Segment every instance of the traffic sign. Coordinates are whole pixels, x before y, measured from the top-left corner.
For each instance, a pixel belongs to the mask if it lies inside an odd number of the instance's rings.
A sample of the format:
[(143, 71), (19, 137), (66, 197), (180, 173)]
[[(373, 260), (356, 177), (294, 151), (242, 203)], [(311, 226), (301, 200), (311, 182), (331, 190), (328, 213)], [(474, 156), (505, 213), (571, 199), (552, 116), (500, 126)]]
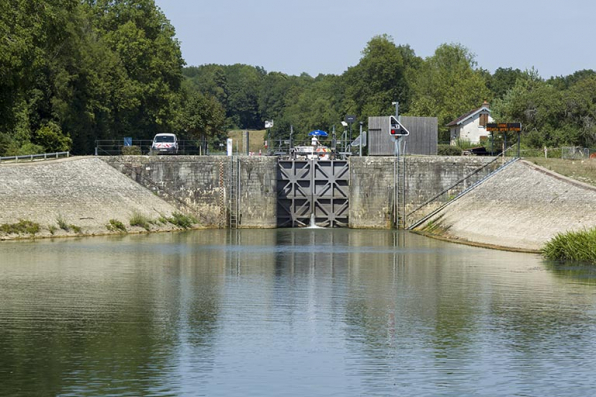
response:
[(390, 125), (389, 128), (390, 135), (396, 138), (409, 135), (409, 131), (393, 116), (389, 116), (389, 121)]

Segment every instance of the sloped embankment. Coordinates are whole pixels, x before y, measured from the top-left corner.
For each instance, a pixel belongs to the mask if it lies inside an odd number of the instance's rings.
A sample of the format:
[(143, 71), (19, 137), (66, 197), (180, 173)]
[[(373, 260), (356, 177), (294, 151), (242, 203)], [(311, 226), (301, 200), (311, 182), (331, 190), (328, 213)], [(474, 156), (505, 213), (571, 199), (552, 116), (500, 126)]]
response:
[(462, 242), (513, 249), (530, 250), (539, 250), (546, 242), (559, 233), (596, 227), (596, 187), (572, 180), (525, 161), (518, 161), (445, 208), (418, 228), (416, 230)]
[[(0, 224), (13, 224), (23, 220), (39, 223), (41, 229), (37, 236), (85, 234), (103, 234), (109, 232), (106, 226), (112, 218), (119, 221), (131, 231), (143, 231), (142, 227), (133, 227), (129, 225), (131, 217), (135, 214), (139, 214), (149, 219), (156, 220), (162, 215), (167, 217), (176, 212), (176, 208), (97, 158), (73, 158), (62, 160), (32, 163), (0, 164)], [(155, 223), (151, 226), (151, 230), (171, 230), (173, 225)], [(75, 226), (67, 230), (60, 228), (59, 219), (63, 224)], [(7, 236), (3, 234), (0, 238), (17, 237), (13, 235)]]

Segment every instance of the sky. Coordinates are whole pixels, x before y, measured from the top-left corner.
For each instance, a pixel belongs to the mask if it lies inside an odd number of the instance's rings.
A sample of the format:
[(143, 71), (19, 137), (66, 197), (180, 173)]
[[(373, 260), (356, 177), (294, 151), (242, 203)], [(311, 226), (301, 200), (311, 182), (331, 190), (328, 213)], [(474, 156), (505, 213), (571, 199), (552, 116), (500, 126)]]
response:
[(368, 42), (375, 36), (385, 34), (391, 36), (396, 45), (408, 45), (422, 58), (432, 56), (437, 47), (445, 43), (458, 43), (469, 49), (476, 57), (477, 66), (493, 73), (498, 68), (536, 69), (543, 78), (568, 75), (583, 69), (596, 69), (596, 21), (596, 0), (500, 0), (496, 1), (474, 0), (294, 0), (154, 0), (175, 28), (187, 66), (210, 64), (232, 65), (238, 63), (262, 67), (268, 72), (280, 72), (291, 75), (343, 74), (349, 67), (357, 65)]

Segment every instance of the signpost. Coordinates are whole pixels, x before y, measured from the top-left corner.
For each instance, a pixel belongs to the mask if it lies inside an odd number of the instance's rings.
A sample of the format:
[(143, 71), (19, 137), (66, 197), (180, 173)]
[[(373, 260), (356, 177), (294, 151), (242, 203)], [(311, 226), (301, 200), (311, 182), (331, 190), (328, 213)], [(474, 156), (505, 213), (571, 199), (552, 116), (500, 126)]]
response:
[[(390, 136), (394, 138), (394, 154), (396, 158), (394, 162), (394, 173), (393, 180), (394, 184), (393, 195), (393, 224), (399, 228), (400, 218), (402, 222), (405, 227), (405, 173), (402, 178), (403, 188), (401, 195), (399, 193), (399, 179), (400, 145), (402, 138), (409, 135), (409, 131), (399, 122), (397, 113), (398, 109), (398, 104), (394, 103), (396, 106), (396, 116), (388, 116), (388, 129)], [(400, 195), (404, 200), (404, 209), (401, 219), (399, 215), (399, 201)]]
[(389, 129), (391, 136), (392, 136), (397, 139), (409, 135), (409, 131), (398, 121), (396, 117), (392, 116), (389, 117), (389, 122), (390, 124)]
[(499, 132), (503, 133), (504, 139), (504, 145), (503, 156), (505, 155), (505, 151), (507, 147), (506, 141), (507, 137), (506, 132), (518, 132), (518, 150), (517, 157), (520, 158), (520, 143), (521, 139), (522, 124), (518, 122), (513, 123), (489, 123), (485, 126), (487, 131), (491, 132), (491, 136), (494, 135), (494, 132)]

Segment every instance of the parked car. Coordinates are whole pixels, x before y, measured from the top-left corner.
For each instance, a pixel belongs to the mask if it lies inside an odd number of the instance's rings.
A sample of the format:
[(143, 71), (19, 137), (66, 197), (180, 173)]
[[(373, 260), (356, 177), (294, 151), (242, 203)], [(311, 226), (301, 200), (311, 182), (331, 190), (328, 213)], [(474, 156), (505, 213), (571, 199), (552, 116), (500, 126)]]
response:
[(151, 154), (177, 154), (179, 148), (177, 138), (175, 134), (166, 133), (163, 133), (155, 135), (151, 148)]

